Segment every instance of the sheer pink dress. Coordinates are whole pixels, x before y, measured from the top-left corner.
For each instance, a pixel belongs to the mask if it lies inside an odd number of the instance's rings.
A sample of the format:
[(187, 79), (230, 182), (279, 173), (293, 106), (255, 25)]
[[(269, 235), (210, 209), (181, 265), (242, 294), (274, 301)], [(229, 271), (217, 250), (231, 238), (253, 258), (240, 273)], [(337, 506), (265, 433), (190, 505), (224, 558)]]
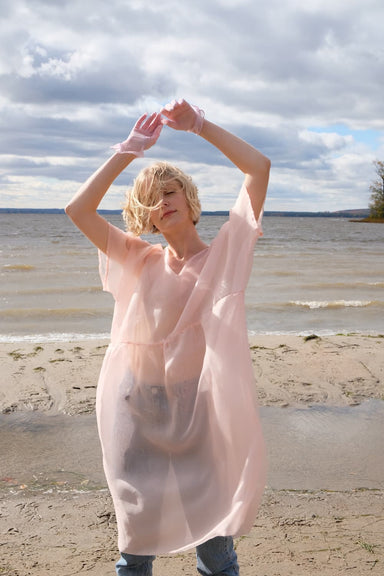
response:
[(216, 536), (238, 536), (248, 532), (252, 527), (265, 484), (265, 454), (261, 428), (254, 396), (254, 381), (246, 327), (244, 293), (252, 266), (254, 245), (261, 232), (260, 222), (256, 222), (247, 192), (243, 186), (229, 218), (209, 247), (188, 260), (179, 272), (169, 266), (168, 251), (109, 225), (107, 257), (100, 252), (100, 270), (104, 290), (111, 292), (115, 301), (111, 339), (100, 374), (97, 396), (97, 417), (105, 472), (116, 512), (120, 551), (140, 555), (177, 552), (196, 546)]

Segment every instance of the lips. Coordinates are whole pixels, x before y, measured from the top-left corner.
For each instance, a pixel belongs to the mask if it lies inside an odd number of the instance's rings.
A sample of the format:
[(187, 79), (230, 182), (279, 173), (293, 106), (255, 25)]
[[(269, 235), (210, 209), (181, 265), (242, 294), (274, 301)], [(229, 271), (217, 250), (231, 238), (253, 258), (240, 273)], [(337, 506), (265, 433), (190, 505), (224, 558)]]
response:
[(161, 219), (167, 218), (166, 217), (171, 215), (177, 211), (175, 210), (169, 210), (165, 212), (164, 212)]

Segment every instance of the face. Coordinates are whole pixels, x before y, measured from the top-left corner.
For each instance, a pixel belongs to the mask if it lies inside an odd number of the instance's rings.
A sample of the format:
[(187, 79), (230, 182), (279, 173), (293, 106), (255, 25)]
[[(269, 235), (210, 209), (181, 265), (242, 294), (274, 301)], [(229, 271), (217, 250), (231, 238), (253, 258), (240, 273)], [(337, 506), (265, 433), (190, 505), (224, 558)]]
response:
[(151, 222), (161, 233), (181, 225), (193, 224), (190, 214), (189, 207), (183, 190), (181, 186), (176, 180), (166, 185), (162, 192), (163, 196), (160, 208), (156, 209), (151, 212)]

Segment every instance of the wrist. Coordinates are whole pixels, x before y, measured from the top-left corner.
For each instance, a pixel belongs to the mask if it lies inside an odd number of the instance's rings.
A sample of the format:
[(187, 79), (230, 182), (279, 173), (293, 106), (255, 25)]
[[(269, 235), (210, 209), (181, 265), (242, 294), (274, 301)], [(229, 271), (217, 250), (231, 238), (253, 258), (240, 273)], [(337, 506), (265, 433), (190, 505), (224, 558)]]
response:
[(124, 170), (126, 166), (127, 166), (138, 157), (134, 154), (129, 152), (121, 153), (117, 151), (114, 151), (114, 152), (110, 158), (119, 169)]
[(203, 110), (194, 105), (191, 105), (195, 113), (195, 118), (194, 125), (187, 131), (198, 135), (200, 134), (203, 127), (204, 122), (205, 114)]
[(135, 157), (143, 157), (144, 155), (144, 151), (142, 150), (136, 150), (131, 146), (129, 140), (116, 144), (110, 147), (118, 154), (129, 154)]

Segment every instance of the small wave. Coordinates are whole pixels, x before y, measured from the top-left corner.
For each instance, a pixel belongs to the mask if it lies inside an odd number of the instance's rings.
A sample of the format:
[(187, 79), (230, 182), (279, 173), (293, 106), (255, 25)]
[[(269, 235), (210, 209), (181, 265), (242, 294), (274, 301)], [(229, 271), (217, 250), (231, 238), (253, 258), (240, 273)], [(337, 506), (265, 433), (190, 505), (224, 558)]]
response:
[(49, 319), (58, 318), (85, 317), (105, 315), (110, 315), (110, 309), (97, 309), (78, 308), (56, 309), (43, 309), (37, 308), (25, 309), (19, 308), (17, 309), (8, 309), (0, 311), (0, 318), (6, 319), (23, 318), (31, 318), (40, 319), (51, 318)]
[(34, 289), (25, 288), (21, 287), (17, 287), (17, 289), (4, 291), (0, 289), (0, 295), (5, 296), (12, 296), (16, 294), (25, 296), (44, 295), (53, 295), (57, 294), (59, 295), (74, 294), (79, 295), (81, 294), (102, 293), (102, 286), (86, 286), (80, 287), (72, 286), (64, 287), (58, 286), (60, 287), (41, 287)]
[(33, 334), (27, 335), (23, 334), (9, 335), (0, 334), (0, 343), (15, 343), (19, 342), (32, 343), (67, 342), (102, 340), (110, 340), (110, 333), (48, 333), (46, 334)]
[(302, 288), (306, 290), (311, 289), (311, 290), (326, 289), (330, 289), (334, 288), (343, 289), (368, 288), (384, 288), (384, 282), (381, 281), (371, 282), (355, 281), (357, 282), (322, 282), (307, 284), (303, 284)]
[(290, 301), (289, 304), (294, 306), (305, 307), (312, 309), (330, 308), (365, 307), (376, 305), (381, 305), (384, 303), (375, 301), (345, 300), (336, 300), (334, 301)]
[(338, 329), (321, 329), (315, 328), (310, 330), (304, 330), (300, 331), (294, 330), (248, 330), (248, 336), (294, 336), (303, 337), (315, 334), (320, 337), (324, 337), (345, 335), (346, 336), (351, 335), (375, 337), (384, 337), (376, 330), (359, 330), (357, 329), (352, 331), (344, 328)]
[(24, 264), (16, 264), (12, 265), (10, 264), (8, 265), (4, 265), (3, 264), (2, 269), (6, 271), (28, 271), (36, 269), (36, 267), (32, 265)]

